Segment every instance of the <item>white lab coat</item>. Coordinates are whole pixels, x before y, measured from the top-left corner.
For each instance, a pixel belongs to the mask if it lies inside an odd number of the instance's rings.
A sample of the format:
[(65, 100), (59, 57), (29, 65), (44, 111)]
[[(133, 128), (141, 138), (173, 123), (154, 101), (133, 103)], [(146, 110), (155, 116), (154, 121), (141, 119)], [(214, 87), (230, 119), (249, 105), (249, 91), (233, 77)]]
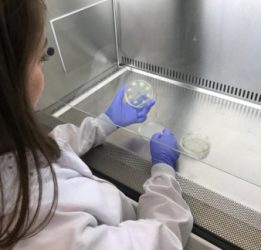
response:
[[(51, 134), (61, 148), (61, 156), (54, 165), (58, 181), (59, 195), (58, 206), (50, 223), (39, 233), (31, 238), (20, 241), (13, 249), (18, 250), (99, 250), (165, 250), (182, 249), (188, 238), (192, 228), (192, 216), (188, 206), (181, 196), (181, 189), (175, 178), (175, 172), (170, 166), (163, 164), (158, 164), (152, 167), (151, 176), (144, 185), (144, 193), (141, 197), (138, 204), (127, 197), (112, 184), (93, 175), (88, 167), (78, 156), (86, 152), (91, 148), (103, 142), (106, 136), (117, 129), (105, 114), (95, 119), (87, 117), (79, 128), (71, 124), (61, 125), (55, 128)], [(45, 183), (48, 188), (44, 190), (42, 209), (42, 215), (46, 210), (52, 198), (50, 194), (52, 189), (51, 182), (46, 174)]]

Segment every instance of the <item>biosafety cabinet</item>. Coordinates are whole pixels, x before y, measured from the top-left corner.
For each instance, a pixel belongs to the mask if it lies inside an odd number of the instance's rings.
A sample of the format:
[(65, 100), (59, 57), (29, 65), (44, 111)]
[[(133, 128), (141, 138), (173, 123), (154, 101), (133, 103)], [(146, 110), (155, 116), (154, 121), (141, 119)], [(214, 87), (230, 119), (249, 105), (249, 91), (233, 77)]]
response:
[[(39, 108), (42, 121), (51, 127), (58, 122), (68, 122), (79, 125), (86, 116), (97, 116), (106, 110), (120, 86), (140, 80), (146, 81), (152, 86), (156, 103), (149, 114), (145, 123), (118, 129), (104, 144), (90, 151), (83, 158), (96, 174), (113, 182), (133, 199), (137, 199), (142, 191), (142, 185), (150, 174), (149, 129), (156, 133), (163, 127), (168, 127), (176, 134), (181, 154), (178, 167), (177, 177), (183, 190), (183, 196), (191, 208), (195, 222), (192, 236), (187, 249), (237, 249), (261, 249), (261, 1), (254, 0), (62, 0), (47, 0), (48, 16), (47, 29), (48, 45), (54, 48), (56, 53), (45, 66), (46, 86), (45, 92)], [(207, 144), (206, 152), (202, 155), (193, 154), (202, 147), (190, 141), (184, 147), (183, 143), (186, 138), (197, 135)]]

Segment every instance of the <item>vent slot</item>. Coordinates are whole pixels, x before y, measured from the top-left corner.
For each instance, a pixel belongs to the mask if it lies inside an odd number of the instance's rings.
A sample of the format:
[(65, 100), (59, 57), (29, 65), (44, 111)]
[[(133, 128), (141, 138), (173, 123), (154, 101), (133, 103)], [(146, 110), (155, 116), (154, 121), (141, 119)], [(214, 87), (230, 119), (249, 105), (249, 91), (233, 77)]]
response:
[(261, 103), (261, 94), (244, 89), (238, 88), (227, 84), (216, 82), (211, 80), (196, 76), (177, 71), (173, 69), (167, 68), (137, 60), (122, 56), (122, 64), (131, 66), (152, 73), (166, 77), (183, 82), (209, 89), (232, 96), (247, 100), (256, 103)]

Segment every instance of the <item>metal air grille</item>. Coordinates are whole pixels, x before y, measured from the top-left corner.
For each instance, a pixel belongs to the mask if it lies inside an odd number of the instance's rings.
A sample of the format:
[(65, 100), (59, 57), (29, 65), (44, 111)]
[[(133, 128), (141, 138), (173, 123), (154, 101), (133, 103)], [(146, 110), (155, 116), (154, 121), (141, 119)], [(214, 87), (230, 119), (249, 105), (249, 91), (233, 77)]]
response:
[(177, 71), (173, 69), (163, 67), (149, 63), (130, 58), (126, 57), (122, 57), (122, 63), (134, 67), (138, 68), (145, 71), (173, 79), (183, 82), (191, 84), (218, 92), (256, 103), (261, 103), (261, 93), (258, 93), (244, 89), (232, 86), (228, 84), (218, 82), (200, 77), (196, 76), (190, 74)]

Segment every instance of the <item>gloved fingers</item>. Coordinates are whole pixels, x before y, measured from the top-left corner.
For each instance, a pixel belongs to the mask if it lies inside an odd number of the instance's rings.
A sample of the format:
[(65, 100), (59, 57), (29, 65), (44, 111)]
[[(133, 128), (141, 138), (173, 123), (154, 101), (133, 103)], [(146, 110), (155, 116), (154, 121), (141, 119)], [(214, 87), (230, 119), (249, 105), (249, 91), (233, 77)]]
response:
[(141, 103), (144, 101), (145, 101), (149, 98), (145, 95), (141, 95), (143, 96), (139, 96), (137, 99), (138, 102)]
[(117, 104), (121, 104), (124, 96), (125, 90), (125, 85), (122, 85), (117, 92), (114, 100)]
[(173, 134), (169, 128), (165, 128), (162, 133), (163, 133), (163, 136), (170, 137), (174, 143), (176, 149), (178, 146), (178, 144), (175, 134)]
[(174, 147), (173, 148), (175, 152), (179, 154), (179, 150), (178, 152), (179, 148), (179, 144), (177, 140), (175, 135), (173, 133)]
[(143, 109), (147, 110), (146, 111), (146, 113), (148, 113), (152, 107), (153, 106), (155, 105), (156, 101), (154, 100), (149, 100), (146, 104)]
[(156, 141), (160, 139), (162, 135), (161, 133), (157, 133), (153, 134), (153, 136), (151, 138), (152, 141)]
[(168, 128), (164, 128), (163, 133), (163, 135), (168, 135), (166, 136), (173, 135), (170, 129)]
[(172, 136), (176, 142), (176, 135), (173, 133), (172, 132), (169, 128), (165, 128), (163, 131), (163, 135), (164, 134), (168, 136)]
[(138, 110), (138, 114), (143, 115), (148, 114), (150, 110), (155, 103), (155, 100), (152, 100), (148, 101), (144, 107)]
[(138, 117), (141, 117), (147, 115), (151, 108), (155, 103), (155, 100), (150, 100), (142, 109), (138, 110), (138, 114), (137, 112)]
[(137, 112), (137, 117), (140, 118), (141, 118), (147, 115), (146, 109), (145, 111), (144, 109), (142, 110)]
[(144, 115), (140, 117), (138, 115), (137, 123), (141, 123), (145, 121), (147, 118), (147, 117), (148, 116)]
[(179, 149), (177, 148), (179, 148), (179, 144), (177, 140), (176, 136), (173, 132), (172, 135), (172, 136), (175, 143), (175, 148)]

